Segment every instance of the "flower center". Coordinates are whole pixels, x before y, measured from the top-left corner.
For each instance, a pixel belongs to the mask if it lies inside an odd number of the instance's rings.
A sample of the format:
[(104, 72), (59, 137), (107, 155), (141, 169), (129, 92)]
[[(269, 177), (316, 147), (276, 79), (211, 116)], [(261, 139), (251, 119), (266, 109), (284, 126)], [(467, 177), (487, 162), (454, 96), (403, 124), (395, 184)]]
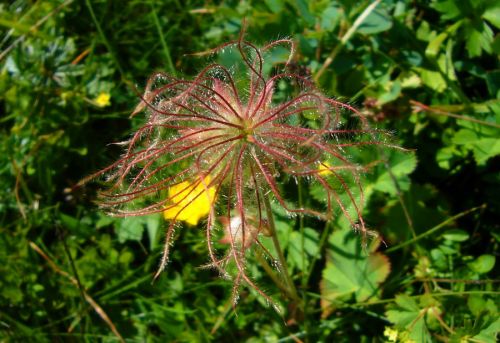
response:
[(241, 134), (243, 135), (243, 138), (249, 142), (254, 142), (254, 136), (253, 138), (254, 130), (253, 125), (252, 121), (251, 121), (247, 119), (243, 119), (242, 122)]

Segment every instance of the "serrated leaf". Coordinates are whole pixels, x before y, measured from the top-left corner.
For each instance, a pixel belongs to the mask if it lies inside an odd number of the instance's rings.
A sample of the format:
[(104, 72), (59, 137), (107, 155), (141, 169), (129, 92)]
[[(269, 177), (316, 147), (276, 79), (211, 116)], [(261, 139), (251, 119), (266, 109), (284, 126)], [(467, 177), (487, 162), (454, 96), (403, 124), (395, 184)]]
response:
[(430, 59), (435, 59), (441, 50), (444, 41), (449, 37), (455, 34), (457, 30), (463, 23), (463, 21), (457, 21), (456, 23), (448, 27), (446, 30), (435, 37), (429, 43), (425, 51), (425, 55)]
[(471, 150), (478, 165), (484, 165), (488, 159), (500, 154), (500, 140), (496, 137), (490, 137), (486, 130), (481, 129), (477, 130), (467, 129), (461, 129), (453, 136), (452, 141), (454, 144), (463, 145), (466, 150)]
[(395, 306), (392, 306), (386, 313), (387, 318), (400, 330), (408, 331), (409, 335), (409, 338), (417, 342), (432, 342), (430, 334), (425, 322), (425, 309), (420, 308), (420, 307), (414, 299), (406, 295), (397, 295), (395, 301)]
[(494, 343), (497, 342), (497, 338), (498, 334), (500, 331), (500, 318), (496, 318), (496, 320), (490, 324), (480, 331), (480, 333), (472, 337), (472, 338), (478, 342), (490, 343)]
[(323, 277), (320, 286), (322, 298), (321, 304), (323, 311), (323, 318), (329, 315), (337, 302), (347, 300), (352, 297), (358, 302), (369, 301), (374, 301), (378, 299), (380, 292), (380, 284), (385, 281), (390, 271), (390, 262), (386, 255), (379, 253), (375, 253), (374, 251), (378, 245), (378, 242), (371, 247), (370, 251), (363, 251), (360, 236), (348, 229), (343, 229), (335, 232), (331, 235), (329, 241), (330, 245), (327, 252), (328, 256), (326, 267), (323, 271)]
[(438, 1), (434, 1), (431, 5), (434, 9), (441, 13), (441, 17), (444, 19), (453, 19), (457, 18), (461, 16), (461, 13), (459, 5), (455, 1), (451, 0), (442, 0)]
[(493, 7), (489, 8), (483, 13), (482, 17), (486, 20), (490, 22), (492, 24), (498, 29), (500, 29), (500, 5), (497, 4)]
[(469, 57), (476, 57), (481, 56), (483, 50), (487, 52), (487, 53), (491, 53), (491, 45), (493, 42), (493, 33), (490, 27), (483, 22), (482, 24), (481, 31), (472, 26), (467, 26), (465, 31), (466, 41), (466, 45)]

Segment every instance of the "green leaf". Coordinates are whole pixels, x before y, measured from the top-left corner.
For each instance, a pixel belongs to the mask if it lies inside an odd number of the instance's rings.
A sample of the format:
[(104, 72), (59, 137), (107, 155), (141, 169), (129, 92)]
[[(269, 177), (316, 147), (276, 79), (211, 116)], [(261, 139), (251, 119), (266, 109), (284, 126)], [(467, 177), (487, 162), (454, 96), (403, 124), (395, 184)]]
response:
[(468, 263), (469, 268), (475, 272), (480, 274), (484, 274), (487, 273), (492, 270), (495, 264), (496, 260), (495, 256), (487, 254), (486, 254), (479, 256), (477, 259), (472, 262)]
[(430, 41), (425, 51), (425, 55), (431, 60), (435, 59), (438, 54), (440, 53), (443, 43), (449, 36), (453, 36), (459, 27), (462, 25), (463, 21), (459, 21), (454, 24), (448, 27), (446, 30), (435, 37)]
[(318, 232), (310, 228), (304, 228), (304, 260), (302, 254), (302, 236), (300, 232), (296, 230), (292, 231), (289, 237), (289, 242), (287, 250), (287, 259), (290, 265), (296, 267), (301, 271), (307, 270), (312, 256), (316, 256), (318, 254), (319, 250), (318, 244), (319, 240), (319, 236)]
[(158, 237), (157, 232), (161, 225), (163, 219), (161, 214), (152, 214), (154, 215), (149, 215), (145, 218), (146, 222), (146, 225), (148, 236), (150, 243), (150, 249), (152, 252), (156, 246), (158, 242)]
[(309, 9), (309, 5), (307, 1), (303, 0), (295, 0), (293, 2), (297, 9), (297, 11), (300, 15), (300, 18), (305, 20), (306, 21), (308, 25), (314, 25), (316, 19), (311, 13)]
[(489, 8), (483, 13), (482, 17), (486, 20), (490, 22), (492, 24), (498, 29), (500, 29), (500, 6), (498, 3), (493, 7)]
[(379, 241), (374, 241), (369, 251), (363, 251), (360, 236), (348, 229), (343, 229), (334, 232), (329, 239), (329, 248), (327, 252), (328, 256), (326, 266), (322, 273), (323, 277), (320, 286), (322, 298), (321, 304), (323, 311), (323, 316), (329, 316), (336, 303), (345, 301), (352, 297), (358, 302), (370, 301), (374, 301), (378, 299), (381, 291), (380, 284), (385, 281), (390, 271), (390, 263), (388, 257), (382, 254), (374, 252), (378, 246)]
[(278, 13), (282, 11), (284, 7), (284, 0), (265, 0), (265, 2), (269, 9), (274, 13)]
[(437, 151), (436, 157), (436, 161), (438, 164), (440, 168), (446, 169), (450, 169), (451, 167), (452, 162), (458, 158), (455, 157), (460, 156), (460, 150), (456, 148), (455, 144), (450, 146), (445, 146)]
[(378, 101), (378, 105), (382, 105), (395, 100), (400, 96), (401, 92), (401, 84), (397, 79), (396, 81), (387, 83), (385, 89), (386, 87), (386, 92), (379, 96)]
[[(415, 154), (412, 152), (408, 153), (396, 150), (392, 150), (389, 154), (388, 161), (392, 174), (398, 183), (400, 188), (403, 190), (409, 190), (410, 181), (408, 175), (411, 174), (416, 167), (417, 161)], [(394, 195), (397, 191), (390, 173), (384, 166), (378, 166), (378, 175), (373, 185), (374, 189)]]
[(467, 129), (458, 130), (452, 139), (453, 144), (462, 145), (467, 150), (472, 151), (475, 159), (478, 165), (484, 165), (488, 159), (500, 154), (500, 140), (496, 137), (490, 136), (488, 129), (478, 128), (477, 130)]
[(461, 242), (465, 241), (469, 239), (469, 235), (466, 231), (458, 229), (452, 229), (454, 230), (449, 230), (443, 233), (443, 236), (445, 240), (456, 242)]
[(386, 9), (382, 8), (377, 8), (372, 11), (358, 28), (357, 31), (362, 34), (374, 34), (389, 30), (393, 25), (391, 17), (388, 13)]
[(128, 240), (134, 240), (138, 241), (142, 239), (144, 228), (144, 219), (141, 217), (129, 217), (122, 219), (120, 225), (115, 228), (118, 238), (119, 242), (122, 243)]
[(406, 330), (409, 334), (409, 338), (417, 342), (428, 343), (432, 342), (431, 336), (425, 322), (425, 314), (426, 310), (421, 308), (414, 299), (406, 295), (396, 295), (395, 303), (386, 313), (387, 318), (400, 330)]
[(420, 76), (424, 85), (425, 85), (434, 90), (440, 93), (441, 93), (447, 89), (447, 85), (445, 80), (441, 74), (439, 72), (421, 68), (416, 68), (416, 70), (420, 72)]
[(429, 58), (434, 59), (438, 54), (440, 52), (442, 43), (445, 41), (448, 36), (448, 32), (443, 32), (433, 39), (429, 44), (426, 50), (425, 51), (425, 55)]
[(492, 52), (491, 45), (493, 42), (493, 32), (487, 24), (483, 22), (481, 26), (481, 31), (470, 25), (465, 27), (466, 45), (469, 57), (476, 57), (481, 56), (483, 50), (488, 53)]
[(436, 10), (441, 13), (441, 17), (444, 19), (455, 19), (461, 16), (461, 11), (458, 3), (453, 0), (438, 0), (433, 2), (432, 1), (431, 7), (432, 7)]
[(341, 13), (337, 7), (331, 6), (324, 10), (321, 16), (321, 21), (320, 28), (328, 32), (332, 32), (337, 26), (339, 22), (341, 17)]
[(486, 79), (489, 92), (492, 97), (497, 99), (500, 98), (500, 70), (495, 70), (486, 72)]
[(467, 306), (468, 304), (469, 309), (473, 315), (477, 316), (484, 310), (486, 303), (482, 295), (479, 295), (474, 294), (470, 295), (467, 301)]
[(500, 318), (496, 318), (496, 320), (480, 331), (480, 333), (472, 337), (475, 341), (480, 342), (489, 343), (493, 343), (497, 342), (497, 336), (500, 331)]
[(451, 53), (447, 53), (445, 54), (441, 54), (438, 59), (437, 63), (440, 70), (445, 76), (448, 80), (453, 80), (453, 81), (457, 79), (456, 76), (452, 60), (451, 59)]

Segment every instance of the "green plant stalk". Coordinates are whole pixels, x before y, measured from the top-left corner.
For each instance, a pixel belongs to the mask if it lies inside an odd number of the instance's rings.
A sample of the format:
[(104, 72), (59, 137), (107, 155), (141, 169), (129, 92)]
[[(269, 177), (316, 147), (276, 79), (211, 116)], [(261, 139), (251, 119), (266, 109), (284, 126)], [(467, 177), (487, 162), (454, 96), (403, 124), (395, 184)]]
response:
[(271, 205), (267, 194), (263, 194), (264, 205), (273, 243), (274, 246), (278, 254), (278, 258), (281, 266), (285, 275), (285, 280), (289, 289), (290, 294), (293, 300), (300, 304), (301, 300), (298, 295), (295, 285), (289, 273), (288, 267), (282, 250), (279, 241), (272, 211)]
[(85, 2), (90, 14), (93, 21), (96, 26), (96, 28), (99, 33), (104, 44), (108, 50), (122, 78), (122, 79), (126, 80), (126, 78), (123, 70), (109, 42), (106, 37), (98, 20), (96, 16), (91, 3), (90, 0), (85, 0)]
[(482, 209), (486, 208), (486, 204), (472, 208), (455, 215), (449, 218), (437, 225), (425, 232), (409, 240), (385, 250), (386, 253), (394, 252), (406, 246), (414, 243), (434, 233), (448, 224), (472, 212)]
[(376, 0), (365, 9), (357, 18), (353, 24), (341, 39), (340, 42), (333, 50), (326, 59), (322, 66), (319, 70), (314, 77), (314, 81), (318, 82), (321, 76), (326, 70), (333, 61), (336, 56), (347, 43), (354, 34), (358, 28), (366, 19), (369, 15), (375, 8), (379, 4), (381, 0)]
[[(446, 106), (428, 106), (424, 104), (414, 100), (410, 100), (409, 102), (420, 110), (422, 111), (429, 112), (434, 114), (448, 116), (460, 120), (468, 121), (482, 125), (489, 126), (497, 128), (500, 128), (500, 125), (493, 123), (473, 118), (470, 116), (462, 115), (454, 113), (449, 112), (441, 109), (442, 108), (446, 108)], [(453, 108), (463, 110), (465, 106), (459, 105), (453, 105), (452, 104)], [(473, 108), (479, 106), (476, 104), (470, 104)], [(492, 104), (498, 101), (491, 101)]]
[(293, 294), (286, 285), (284, 285), (271, 267), (267, 262), (262, 256), (262, 254), (258, 253), (255, 256), (256, 260), (260, 263), (264, 270), (279, 289), (285, 293), (290, 299), (294, 299), (294, 295)]
[[(301, 214), (299, 217), (299, 226), (301, 237), (301, 262), (302, 266), (301, 271), (301, 282), (302, 294), (301, 292), (302, 300), (302, 312), (304, 316), (304, 330), (306, 333), (309, 332), (309, 327), (307, 311), (307, 294), (305, 291), (307, 288), (308, 276), (305, 272), (305, 263), (306, 259), (305, 246), (305, 235), (304, 218)], [(303, 186), (301, 181), (299, 178), (297, 188), (298, 186), (298, 196), (299, 208), (303, 208)], [(309, 341), (307, 335), (305, 338), (307, 343)]]
[(170, 73), (175, 76), (176, 74), (175, 68), (173, 64), (169, 48), (164, 37), (158, 17), (155, 5), (155, 1), (151, 4), (153, 17), (154, 19), (155, 25), (157, 29), (160, 40), (167, 63), (168, 68)]
[[(326, 221), (325, 224), (323, 231), (321, 234), (318, 247), (319, 251), (317, 255), (321, 256), (322, 249), (323, 250), (328, 238), (330, 231), (329, 229), (331, 225), (328, 225), (331, 223), (328, 221)], [(318, 258), (317, 256), (313, 256), (312, 259), (309, 269), (306, 276), (306, 284), (307, 284), (314, 268)]]

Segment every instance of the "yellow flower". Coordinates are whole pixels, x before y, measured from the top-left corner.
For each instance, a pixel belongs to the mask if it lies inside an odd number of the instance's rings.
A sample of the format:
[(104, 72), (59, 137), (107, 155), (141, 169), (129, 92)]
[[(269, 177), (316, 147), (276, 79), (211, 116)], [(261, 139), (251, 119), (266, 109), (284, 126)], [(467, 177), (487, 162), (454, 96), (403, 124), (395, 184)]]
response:
[(170, 187), (168, 191), (168, 196), (172, 203), (163, 213), (166, 220), (173, 220), (184, 221), (188, 224), (193, 226), (197, 224), (201, 218), (205, 217), (210, 211), (210, 209), (215, 199), (215, 187), (207, 187), (211, 180), (211, 176), (204, 177), (203, 183), (198, 181), (193, 182), (185, 181)]
[(98, 107), (105, 107), (110, 105), (111, 104), (110, 100), (111, 96), (109, 93), (105, 92), (101, 92), (95, 99), (94, 101)]
[(321, 175), (325, 176), (330, 174), (332, 173), (330, 169), (331, 168), (331, 164), (325, 161), (325, 162), (320, 163), (319, 167), (318, 168), (318, 174)]
[(388, 341), (392, 342), (396, 342), (397, 340), (398, 335), (398, 331), (393, 329), (389, 327), (386, 327), (384, 331), (384, 336), (386, 336), (388, 340)]

